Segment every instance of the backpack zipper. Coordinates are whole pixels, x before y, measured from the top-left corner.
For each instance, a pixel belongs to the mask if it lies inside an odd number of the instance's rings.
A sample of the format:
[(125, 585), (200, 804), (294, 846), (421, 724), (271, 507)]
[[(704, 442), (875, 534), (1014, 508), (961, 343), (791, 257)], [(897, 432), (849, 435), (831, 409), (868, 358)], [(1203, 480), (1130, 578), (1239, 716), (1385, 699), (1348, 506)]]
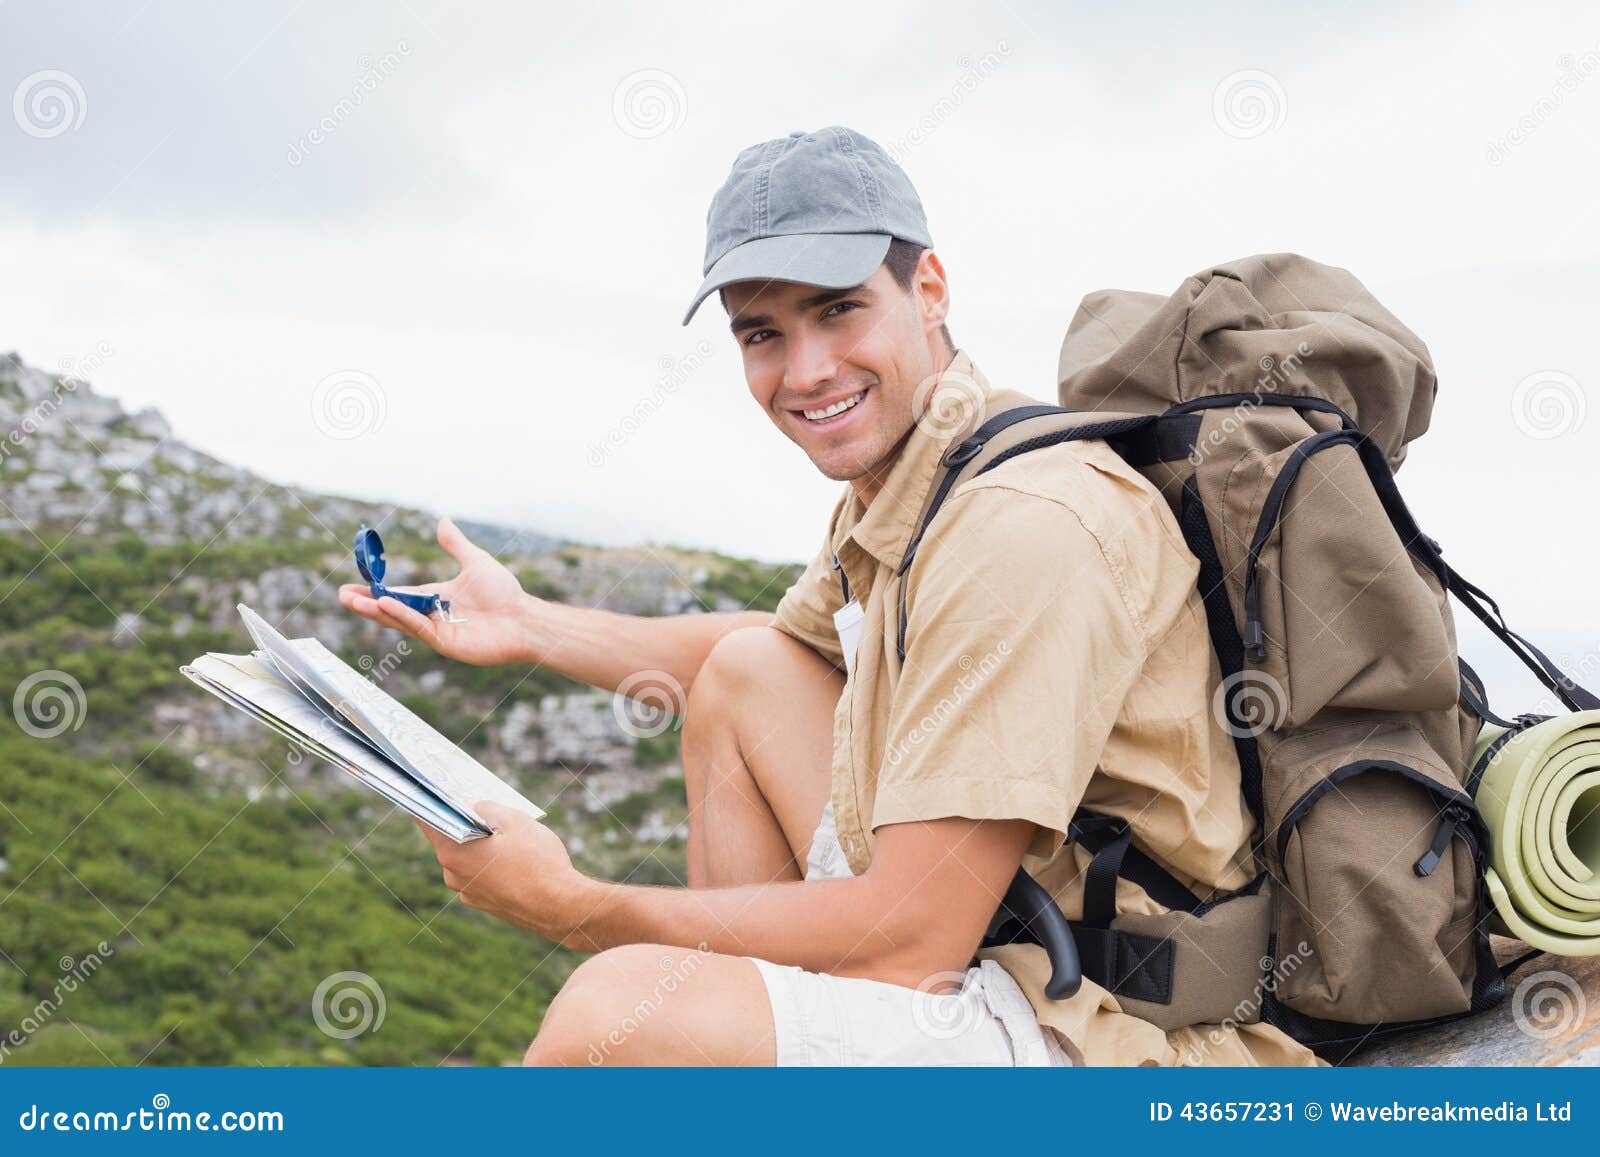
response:
[(1248, 546), (1243, 595), (1245, 618), (1242, 640), (1248, 658), (1259, 665), (1268, 657), (1260, 609), (1260, 556), (1281, 520), (1290, 491), (1307, 459), (1338, 444), (1354, 447), (1390, 523), (1405, 548), (1434, 573), (1443, 587), (1448, 587), (1448, 569), (1442, 559), (1437, 542), (1422, 532), (1399, 496), (1377, 446), (1369, 436), (1357, 430), (1344, 429), (1313, 434), (1296, 445), (1266, 494), (1258, 521)]
[(1446, 806), (1441, 815), (1441, 820), (1430, 847), (1412, 866), (1417, 877), (1426, 877), (1434, 871), (1448, 848), (1456, 833), (1458, 826), (1462, 825), (1471, 817), (1464, 806), (1452, 803)]
[[(1451, 788), (1413, 768), (1390, 760), (1370, 759), (1340, 766), (1312, 784), (1286, 811), (1277, 828), (1276, 839), (1279, 866), (1283, 865), (1289, 840), (1294, 830), (1317, 802), (1340, 782), (1369, 771), (1385, 771), (1398, 774), (1446, 801), (1441, 814), (1450, 825), (1451, 833), (1460, 825), (1463, 833), (1470, 832), (1471, 798), (1460, 790)], [(1440, 839), (1436, 833), (1435, 844)]]
[(1312, 435), (1296, 445), (1269, 489), (1248, 548), (1243, 595), (1245, 618), (1242, 640), (1247, 657), (1254, 663), (1263, 663), (1267, 654), (1260, 608), (1260, 589), (1259, 566), (1261, 553), (1280, 522), (1288, 494), (1307, 459), (1330, 446), (1352, 444), (1350, 431), (1340, 430)]

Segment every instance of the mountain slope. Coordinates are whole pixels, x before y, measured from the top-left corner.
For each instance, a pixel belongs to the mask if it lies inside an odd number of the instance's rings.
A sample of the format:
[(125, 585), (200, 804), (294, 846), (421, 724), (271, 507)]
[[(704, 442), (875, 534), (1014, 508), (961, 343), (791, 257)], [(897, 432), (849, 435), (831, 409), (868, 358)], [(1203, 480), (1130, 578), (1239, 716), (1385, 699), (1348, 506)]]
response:
[[(180, 443), (153, 409), (131, 414), (84, 383), (0, 357), (0, 684), (14, 710), (0, 717), (0, 1063), (495, 1063), (519, 1056), (573, 955), (454, 904), (420, 835), (380, 799), (192, 687), (176, 669), (199, 652), (249, 649), (233, 606), (246, 601), (291, 636), (314, 635), (542, 805), (583, 868), (606, 877), (665, 883), (682, 880), (684, 802), (674, 726), (546, 670), (477, 669), (450, 663), (342, 611), (334, 590), (356, 575), (348, 543), (363, 522), (383, 528), (396, 583), (454, 573), (433, 541), (431, 515), (272, 484)], [(797, 570), (666, 548), (605, 549), (563, 543), (520, 529), (472, 526), (538, 596), (644, 615), (773, 606)], [(383, 1023), (349, 1035), (312, 1013), (325, 979), (358, 972), (370, 1007), (387, 1007)], [(104, 958), (93, 975), (61, 992), (83, 960)]]

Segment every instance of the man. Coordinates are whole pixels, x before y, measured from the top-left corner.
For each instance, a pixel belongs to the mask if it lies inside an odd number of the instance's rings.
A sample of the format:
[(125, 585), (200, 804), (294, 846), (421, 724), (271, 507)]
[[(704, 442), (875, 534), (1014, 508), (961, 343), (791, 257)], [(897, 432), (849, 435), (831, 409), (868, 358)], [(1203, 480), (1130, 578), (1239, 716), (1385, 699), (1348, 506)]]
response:
[[(1018, 865), (1028, 866), (1073, 917), (1081, 911), (1083, 852), (1063, 841), (1080, 802), (1129, 818), (1140, 846), (1202, 895), (1250, 880), (1249, 824), (1232, 743), (1208, 708), (1217, 677), (1195, 582), (1197, 567), (1160, 495), (1102, 443), (1071, 443), (1015, 458), (951, 493), (904, 578), (897, 574), (945, 450), (992, 402), (984, 375), (949, 339), (949, 285), (909, 178), (870, 139), (833, 126), (744, 149), (709, 209), (705, 275), (684, 324), (710, 293), (720, 292), (755, 402), (827, 477), (847, 482), (821, 551), (772, 615), (745, 612), (646, 619), (551, 604), (524, 594), (509, 572), (444, 521), (438, 539), (462, 567), (456, 580), (428, 587), (450, 598), (465, 623), (424, 617), (355, 585), (340, 590), (344, 606), (468, 663), (539, 663), (608, 690), (647, 670), (687, 688), (682, 754), (690, 808), (687, 888), (634, 887), (590, 879), (574, 870), (556, 832), (505, 809), (486, 808), (499, 833), (462, 847), (430, 835), (449, 884), (468, 904), (569, 946), (593, 951), (553, 1002), (527, 1058), (530, 1063), (821, 1064), (1311, 1063), (1311, 1054), (1269, 1026), (1204, 1026), (1167, 1033), (1131, 1015), (1092, 980), (1064, 1002), (1043, 996), (1049, 965), (1042, 948), (1017, 943), (976, 953)], [(1134, 883), (1120, 882), (1121, 911), (1161, 911)], [(908, 582), (905, 665), (894, 650), (900, 582)]]

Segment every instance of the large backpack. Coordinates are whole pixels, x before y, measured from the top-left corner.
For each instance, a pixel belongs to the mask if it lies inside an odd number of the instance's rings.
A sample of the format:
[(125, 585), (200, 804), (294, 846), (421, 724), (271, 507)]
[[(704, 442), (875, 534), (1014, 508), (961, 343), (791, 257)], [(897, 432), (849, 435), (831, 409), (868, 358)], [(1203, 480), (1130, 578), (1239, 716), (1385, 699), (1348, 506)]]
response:
[[(1326, 1054), (1362, 1041), (1483, 1011), (1504, 999), (1503, 973), (1490, 950), (1485, 872), (1488, 834), (1471, 796), (1470, 755), (1489, 710), (1482, 682), (1458, 656), (1449, 595), (1454, 594), (1573, 711), (1600, 704), (1506, 624), (1492, 598), (1460, 576), (1412, 517), (1393, 481), (1409, 442), (1426, 431), (1437, 384), (1428, 349), (1347, 272), (1286, 253), (1239, 259), (1194, 275), (1170, 296), (1104, 290), (1085, 298), (1062, 345), (1058, 407), (999, 400), (970, 435), (952, 441), (901, 570), (900, 655), (904, 657), (906, 575), (925, 529), (954, 487), (1018, 455), (1074, 439), (1103, 439), (1161, 490), (1200, 566), (1198, 580), (1219, 669), (1213, 705), (1235, 741), (1246, 801), (1255, 821), (1256, 879), (1234, 894), (1200, 897), (1165, 872), (1120, 818), (1079, 810), (1069, 835), (1090, 853), (1081, 918), (1066, 922), (1045, 891), (1020, 872), (985, 943), (1035, 941), (1049, 949), (1055, 971), (1046, 993), (1057, 998), (1076, 990), (1079, 970), (1114, 994), (1126, 1011), (1165, 1027), (1265, 1020)], [(1159, 916), (1116, 912), (1117, 878), (1131, 878), (1171, 911)]]

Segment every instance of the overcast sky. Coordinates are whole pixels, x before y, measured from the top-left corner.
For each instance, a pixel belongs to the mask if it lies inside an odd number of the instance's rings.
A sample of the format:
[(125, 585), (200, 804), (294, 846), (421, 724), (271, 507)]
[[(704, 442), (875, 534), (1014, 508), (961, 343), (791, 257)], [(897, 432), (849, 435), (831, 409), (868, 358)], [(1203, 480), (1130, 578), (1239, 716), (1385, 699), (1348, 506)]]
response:
[[(687, 330), (677, 324), (701, 270), (705, 206), (740, 147), (794, 130), (845, 122), (895, 150), (920, 192), (953, 289), (952, 332), (996, 384), (1050, 398), (1059, 340), (1081, 295), (1107, 285), (1167, 292), (1193, 271), (1252, 252), (1294, 250), (1353, 270), (1432, 347), (1442, 382), (1435, 424), (1401, 475), (1421, 521), (1469, 574), (1506, 589), (1518, 621), (1563, 633), (1575, 649), (1598, 643), (1595, 452), (1600, 446), (1600, 251), (1593, 198), (1600, 183), (1600, 12), (1591, 4), (907, 4), (710, 5), (202, 4), (54, 5), (11, 0), (0, 7), (0, 206), (0, 345), (45, 368), (90, 365), (97, 389), (164, 411), (184, 440), (274, 479), (609, 542), (673, 541), (777, 560), (810, 555), (836, 493), (747, 398), (736, 348), (714, 299)], [(1529, 541), (1580, 524), (1589, 541), (1543, 548)]]

